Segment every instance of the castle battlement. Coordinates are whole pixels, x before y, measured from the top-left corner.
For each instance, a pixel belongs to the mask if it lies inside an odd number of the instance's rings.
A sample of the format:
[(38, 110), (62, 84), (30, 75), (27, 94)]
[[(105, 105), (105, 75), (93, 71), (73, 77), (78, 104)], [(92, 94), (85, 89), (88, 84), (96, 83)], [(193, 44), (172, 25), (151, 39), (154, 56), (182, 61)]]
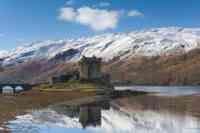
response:
[(79, 63), (86, 63), (90, 64), (95, 63), (101, 63), (102, 59), (100, 58), (94, 57), (96, 56), (90, 57), (85, 57), (84, 55), (82, 59), (81, 59)]

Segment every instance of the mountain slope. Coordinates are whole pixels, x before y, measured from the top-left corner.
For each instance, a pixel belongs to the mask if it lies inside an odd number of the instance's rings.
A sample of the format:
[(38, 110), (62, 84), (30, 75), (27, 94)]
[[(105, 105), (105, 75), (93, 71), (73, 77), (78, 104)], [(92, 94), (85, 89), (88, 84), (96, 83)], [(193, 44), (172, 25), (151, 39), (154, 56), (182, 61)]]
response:
[(172, 28), (160, 28), (141, 31), (136, 31), (128, 33), (105, 34), (88, 38), (82, 38), (75, 40), (46, 41), (40, 42), (36, 42), (25, 46), (19, 47), (12, 51), (4, 54), (0, 54), (0, 58), (4, 58), (3, 65), (8, 66), (17, 64), (32, 60), (39, 59), (59, 59), (71, 61), (77, 61), (82, 55), (90, 56), (96, 55), (94, 56), (102, 57), (106, 61), (111, 60), (116, 57), (120, 57), (120, 59), (128, 58), (138, 56), (157, 56), (182, 54), (187, 52), (193, 49), (200, 48), (200, 29), (179, 28), (175, 28), (171, 27)]
[(110, 74), (112, 79), (115, 80), (130, 81), (134, 84), (143, 85), (200, 85), (200, 70), (199, 72), (200, 64), (200, 49), (196, 49), (187, 53), (179, 55), (173, 56), (164, 56), (150, 57), (146, 58), (146, 57), (135, 58), (135, 57), (128, 60), (125, 60), (115, 61), (104, 66), (104, 71)]
[(37, 42), (17, 48), (15, 50), (8, 52), (4, 52), (0, 57), (2, 61), (4, 71), (0, 71), (0, 82), (17, 82), (19, 81), (35, 83), (47, 81), (50, 77), (61, 74), (77, 69), (77, 62), (83, 55), (88, 56), (94, 56), (102, 57), (104, 61), (103, 69), (106, 73), (110, 73), (113, 80), (128, 80), (136, 84), (181, 85), (185, 84), (188, 85), (195, 85), (200, 84), (200, 29), (180, 28), (160, 28), (141, 31), (136, 31), (128, 33), (106, 34), (87, 38), (83, 38), (75, 40), (45, 41), (41, 42)]

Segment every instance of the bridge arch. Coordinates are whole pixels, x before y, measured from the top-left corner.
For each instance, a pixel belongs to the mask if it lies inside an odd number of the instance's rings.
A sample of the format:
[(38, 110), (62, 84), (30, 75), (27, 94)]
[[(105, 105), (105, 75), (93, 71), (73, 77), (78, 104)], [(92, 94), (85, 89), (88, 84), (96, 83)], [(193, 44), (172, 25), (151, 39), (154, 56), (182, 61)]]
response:
[(14, 93), (15, 92), (15, 88), (14, 88), (11, 86), (3, 86), (2, 89), (2, 93), (6, 94), (9, 93)]
[(25, 91), (31, 90), (32, 89), (32, 85), (26, 84), (0, 84), (0, 93), (6, 93), (4, 94), (11, 93), (19, 93)]
[(17, 86), (16, 85), (15, 90), (16, 93), (24, 91), (24, 87), (22, 86)]

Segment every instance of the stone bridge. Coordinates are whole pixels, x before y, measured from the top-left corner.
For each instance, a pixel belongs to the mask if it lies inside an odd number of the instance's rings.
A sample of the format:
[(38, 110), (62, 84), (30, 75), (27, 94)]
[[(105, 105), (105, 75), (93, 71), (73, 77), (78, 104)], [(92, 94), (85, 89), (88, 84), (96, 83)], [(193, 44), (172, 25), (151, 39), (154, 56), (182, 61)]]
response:
[(23, 91), (27, 91), (32, 89), (32, 85), (26, 84), (0, 84), (0, 93), (18, 93)]

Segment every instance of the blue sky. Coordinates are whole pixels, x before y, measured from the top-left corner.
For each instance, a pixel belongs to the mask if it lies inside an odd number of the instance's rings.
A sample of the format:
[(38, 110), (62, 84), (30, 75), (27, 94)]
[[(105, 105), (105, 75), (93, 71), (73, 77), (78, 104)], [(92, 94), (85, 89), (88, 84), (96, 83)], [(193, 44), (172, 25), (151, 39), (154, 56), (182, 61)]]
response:
[(188, 27), (200, 27), (200, 0), (0, 0), (0, 50), (6, 50), (15, 48), (17, 46), (35, 41), (44, 40), (50, 40), (70, 38), (76, 38), (84, 36), (88, 36), (105, 33), (116, 32), (124, 32), (149, 28), (173, 26)]

